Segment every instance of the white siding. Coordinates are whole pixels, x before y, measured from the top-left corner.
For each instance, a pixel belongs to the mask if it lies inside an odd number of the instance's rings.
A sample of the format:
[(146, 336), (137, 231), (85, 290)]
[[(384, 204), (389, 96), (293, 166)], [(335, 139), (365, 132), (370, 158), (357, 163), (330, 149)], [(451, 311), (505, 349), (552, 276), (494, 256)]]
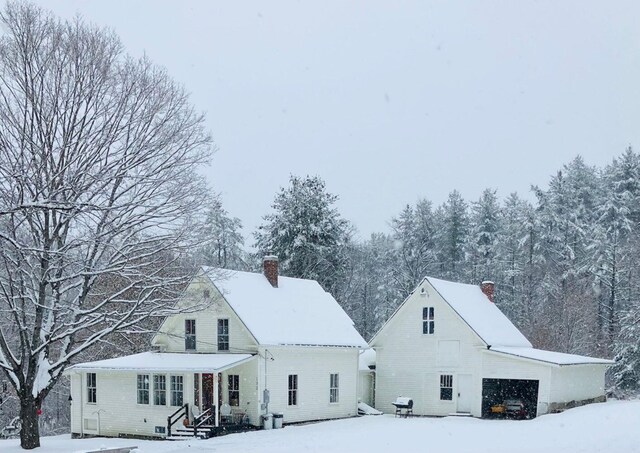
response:
[(572, 365), (554, 368), (551, 375), (552, 385), (549, 399), (551, 403), (564, 403), (572, 401), (578, 401), (605, 396), (605, 376), (606, 366), (598, 365)]
[(234, 353), (246, 352), (251, 353), (257, 352), (257, 346), (252, 336), (229, 305), (214, 286), (204, 276), (193, 280), (187, 291), (189, 295), (182, 300), (203, 300), (204, 290), (209, 291), (211, 298), (211, 305), (200, 312), (177, 314), (166, 319), (151, 344), (165, 346), (167, 352), (185, 352), (185, 319), (196, 319), (196, 351), (188, 351), (193, 352), (213, 353), (218, 352), (217, 343), (217, 325), (218, 319), (229, 319), (229, 351), (223, 351)]
[(551, 375), (554, 365), (511, 357), (488, 351), (484, 354), (482, 378), (509, 379), (520, 379), (539, 380), (538, 394), (537, 415), (547, 414), (550, 401), (551, 381)]
[[(355, 416), (357, 412), (358, 386), (358, 364), (359, 350), (352, 348), (337, 348), (280, 346), (282, 347), (267, 347), (267, 385), (270, 392), (269, 412), (284, 414), (284, 423), (288, 423)], [(298, 405), (288, 406), (288, 375), (298, 375)], [(330, 374), (339, 373), (339, 403), (329, 403)], [(264, 388), (263, 374), (265, 365), (265, 351), (261, 348), (260, 397)]]
[[(477, 412), (473, 414), (480, 416), (480, 375), (482, 364), (480, 351), (485, 348), (484, 344), (467, 325), (425, 280), (412, 294), (405, 303), (379, 334), (372, 345), (376, 350), (376, 408), (388, 413), (395, 411), (391, 403), (399, 396), (411, 397), (414, 401), (414, 413), (422, 415), (445, 415), (457, 410), (457, 373), (471, 374), (475, 376), (474, 385), (477, 390)], [(440, 377), (443, 373), (453, 375), (453, 401), (440, 401)], [(423, 334), (423, 307), (435, 307), (435, 334)]]

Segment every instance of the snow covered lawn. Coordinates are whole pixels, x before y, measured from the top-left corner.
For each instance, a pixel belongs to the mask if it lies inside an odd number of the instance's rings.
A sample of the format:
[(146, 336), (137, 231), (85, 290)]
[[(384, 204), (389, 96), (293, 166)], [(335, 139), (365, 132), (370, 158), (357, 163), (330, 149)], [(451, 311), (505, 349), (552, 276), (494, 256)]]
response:
[[(42, 438), (42, 448), (36, 451), (61, 453), (82, 452), (103, 447), (129, 446), (136, 445), (141, 453), (208, 452), (240, 452), (244, 453), (273, 452), (283, 453), (304, 452), (391, 452), (398, 451), (413, 452), (436, 451), (491, 453), (506, 451), (521, 452), (640, 452), (640, 401), (623, 402), (613, 401), (574, 409), (556, 415), (546, 415), (530, 421), (494, 421), (455, 417), (402, 419), (387, 415), (373, 416), (288, 427), (284, 429), (230, 435), (203, 441), (186, 441), (176, 442), (117, 439), (94, 439), (72, 440), (67, 436)], [(0, 441), (0, 451), (4, 453), (22, 452), (16, 439)]]

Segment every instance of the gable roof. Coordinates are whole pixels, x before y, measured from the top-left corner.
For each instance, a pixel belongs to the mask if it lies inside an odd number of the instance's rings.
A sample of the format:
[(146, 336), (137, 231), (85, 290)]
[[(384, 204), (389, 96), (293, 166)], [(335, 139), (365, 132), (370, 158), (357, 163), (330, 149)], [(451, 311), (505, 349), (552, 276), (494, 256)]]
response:
[(367, 343), (357, 332), (350, 318), (331, 295), (323, 290), (316, 281), (278, 276), (278, 288), (273, 288), (263, 274), (202, 267), (204, 272), (211, 282), (220, 292), (233, 310), (258, 342), (264, 345), (296, 345), (366, 347)]
[(494, 303), (490, 302), (479, 286), (452, 282), (426, 276), (426, 279), (441, 296), (460, 316), (483, 341), (489, 346), (496, 345), (532, 348), (532, 345)]

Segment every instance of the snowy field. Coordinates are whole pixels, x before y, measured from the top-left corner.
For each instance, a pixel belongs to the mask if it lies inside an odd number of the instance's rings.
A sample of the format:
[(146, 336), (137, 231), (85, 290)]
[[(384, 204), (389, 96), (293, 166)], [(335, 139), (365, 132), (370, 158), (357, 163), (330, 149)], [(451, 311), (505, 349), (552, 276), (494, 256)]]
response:
[[(34, 451), (62, 453), (83, 452), (110, 447), (137, 445), (139, 453), (216, 452), (268, 453), (319, 452), (327, 453), (336, 452), (455, 452), (494, 453), (508, 451), (519, 452), (640, 452), (640, 401), (625, 402), (613, 401), (569, 410), (561, 414), (547, 415), (528, 421), (495, 421), (453, 417), (400, 419), (387, 415), (366, 417), (287, 427), (281, 430), (262, 431), (224, 436), (208, 440), (167, 442), (101, 438), (95, 439), (71, 440), (68, 435), (42, 438), (42, 448)], [(0, 453), (22, 452), (18, 440), (2, 440), (0, 444)]]

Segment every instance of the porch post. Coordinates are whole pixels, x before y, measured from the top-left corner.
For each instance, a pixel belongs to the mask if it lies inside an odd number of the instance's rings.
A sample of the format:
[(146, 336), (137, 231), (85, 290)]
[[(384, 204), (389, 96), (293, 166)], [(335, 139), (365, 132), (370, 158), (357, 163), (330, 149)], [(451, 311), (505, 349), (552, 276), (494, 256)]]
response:
[(214, 369), (213, 378), (214, 395), (215, 419), (215, 427), (219, 427), (219, 412), (220, 408), (219, 403), (219, 387), (218, 383), (219, 377), (219, 373), (215, 370)]

